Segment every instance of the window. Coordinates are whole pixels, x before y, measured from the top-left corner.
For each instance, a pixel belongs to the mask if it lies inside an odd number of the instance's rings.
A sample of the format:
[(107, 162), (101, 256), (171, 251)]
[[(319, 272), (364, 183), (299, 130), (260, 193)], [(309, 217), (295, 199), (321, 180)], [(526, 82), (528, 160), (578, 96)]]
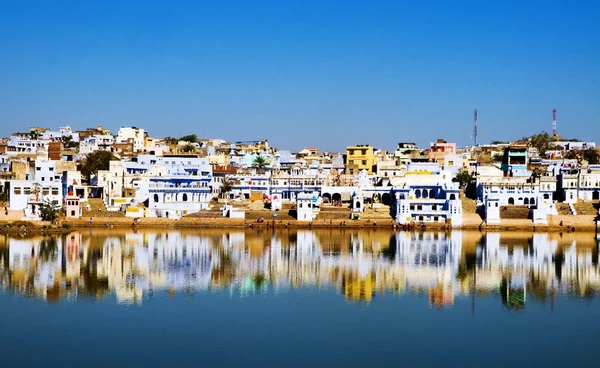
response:
[(58, 195), (58, 188), (52, 188), (52, 195)]
[(36, 171), (41, 171), (41, 167), (36, 167)]
[(42, 194), (45, 196), (49, 195), (49, 188), (43, 188), (42, 190)]
[(367, 164), (367, 160), (362, 160), (362, 165), (366, 165)]

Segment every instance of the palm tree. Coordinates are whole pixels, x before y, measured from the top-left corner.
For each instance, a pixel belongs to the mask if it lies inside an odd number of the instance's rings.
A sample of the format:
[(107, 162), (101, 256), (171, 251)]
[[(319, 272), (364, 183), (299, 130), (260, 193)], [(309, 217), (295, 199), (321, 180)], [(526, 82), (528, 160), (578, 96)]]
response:
[(233, 182), (229, 179), (225, 179), (222, 183), (220, 188), (220, 192), (222, 196), (223, 197), (233, 189)]
[(259, 173), (264, 173), (265, 167), (267, 166), (268, 162), (266, 158), (262, 156), (258, 155), (254, 160), (253, 162), (254, 166), (258, 169)]

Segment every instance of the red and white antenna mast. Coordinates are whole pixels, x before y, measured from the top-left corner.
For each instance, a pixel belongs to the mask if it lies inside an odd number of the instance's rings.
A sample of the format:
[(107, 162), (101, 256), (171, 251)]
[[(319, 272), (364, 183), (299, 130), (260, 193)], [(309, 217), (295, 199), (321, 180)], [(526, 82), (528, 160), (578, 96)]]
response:
[(553, 109), (552, 111), (553, 115), (552, 128), (552, 132), (553, 136), (556, 136), (557, 134), (557, 124), (556, 113), (556, 109)]
[(477, 147), (477, 142), (478, 128), (477, 124), (478, 116), (478, 112), (476, 108), (473, 113), (473, 118), (474, 122), (473, 129), (472, 137), (473, 141), (473, 146), (476, 147)]

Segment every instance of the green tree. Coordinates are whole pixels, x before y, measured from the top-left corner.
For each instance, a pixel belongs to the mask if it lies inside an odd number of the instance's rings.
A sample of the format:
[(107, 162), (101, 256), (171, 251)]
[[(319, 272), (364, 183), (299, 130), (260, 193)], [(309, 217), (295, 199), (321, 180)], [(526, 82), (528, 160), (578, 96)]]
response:
[(40, 217), (45, 221), (55, 221), (58, 217), (58, 212), (60, 211), (60, 207), (58, 204), (54, 204), (53, 202), (46, 198), (40, 206)]
[(193, 152), (195, 150), (195, 146), (191, 144), (187, 144), (181, 148), (181, 151), (186, 153)]
[(220, 192), (222, 196), (223, 197), (233, 189), (233, 182), (229, 179), (225, 179), (222, 183), (220, 188)]
[(113, 153), (106, 151), (95, 151), (90, 153), (84, 158), (80, 164), (79, 169), (85, 178), (90, 179), (91, 175), (96, 175), (99, 170), (108, 170), (110, 166), (110, 161), (117, 159), (111, 154)]
[(564, 157), (567, 159), (575, 159), (580, 163), (585, 160), (590, 164), (596, 164), (600, 163), (600, 155), (597, 150), (591, 149), (584, 150), (572, 150), (567, 152)]
[(182, 137), (178, 140), (183, 141), (194, 143), (198, 141), (197, 135), (195, 134), (189, 134), (191, 135), (186, 135)]
[(79, 146), (79, 143), (72, 140), (72, 136), (68, 135), (70, 136), (62, 136), (61, 140), (63, 144), (64, 148), (68, 149), (69, 148), (74, 148)]
[(466, 171), (461, 171), (463, 172), (458, 173), (456, 177), (456, 181), (459, 183), (461, 187), (464, 187), (473, 181), (474, 179), (473, 175)]
[(260, 155), (259, 155), (254, 159), (253, 163), (254, 167), (256, 167), (260, 173), (264, 173), (265, 169), (268, 164), (268, 162), (266, 158)]
[(541, 156), (545, 155), (546, 151), (547, 151), (553, 148), (552, 141), (552, 137), (546, 132), (544, 131), (539, 134), (535, 134), (530, 137), (529, 140), (532, 147), (536, 148)]

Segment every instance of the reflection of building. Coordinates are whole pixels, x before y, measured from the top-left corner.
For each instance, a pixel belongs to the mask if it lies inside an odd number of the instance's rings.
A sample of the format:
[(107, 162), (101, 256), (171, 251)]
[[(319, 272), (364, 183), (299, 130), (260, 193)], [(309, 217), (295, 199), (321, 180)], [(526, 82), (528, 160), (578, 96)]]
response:
[(375, 284), (375, 276), (370, 273), (363, 277), (358, 276), (360, 275), (348, 273), (344, 273), (344, 291), (346, 299), (354, 301), (363, 301), (370, 302), (372, 299), (375, 292), (374, 288)]
[(600, 274), (597, 243), (590, 238), (588, 244), (554, 234), (537, 233), (527, 236), (509, 233), (489, 233), (472, 241), (472, 234), (455, 231), (445, 233), (387, 232), (382, 229), (376, 231), (330, 231), (324, 232), (303, 230), (279, 232), (218, 232), (194, 235), (177, 232), (154, 233), (144, 232), (121, 234), (112, 232), (106, 237), (91, 237), (74, 232), (57, 238), (41, 237), (26, 239), (9, 239), (6, 248), (0, 251), (0, 287), (34, 295), (50, 300), (72, 295), (91, 295), (99, 298), (110, 290), (119, 302), (139, 303), (153, 293), (164, 292), (175, 293), (227, 288), (242, 295), (272, 291), (278, 293), (291, 288), (332, 288), (343, 294), (349, 301), (374, 302), (378, 296), (388, 292), (427, 295), (430, 307), (437, 308), (452, 305), (456, 297), (490, 293), (512, 310), (523, 308), (526, 302), (545, 300), (560, 292), (583, 298), (600, 292)]

